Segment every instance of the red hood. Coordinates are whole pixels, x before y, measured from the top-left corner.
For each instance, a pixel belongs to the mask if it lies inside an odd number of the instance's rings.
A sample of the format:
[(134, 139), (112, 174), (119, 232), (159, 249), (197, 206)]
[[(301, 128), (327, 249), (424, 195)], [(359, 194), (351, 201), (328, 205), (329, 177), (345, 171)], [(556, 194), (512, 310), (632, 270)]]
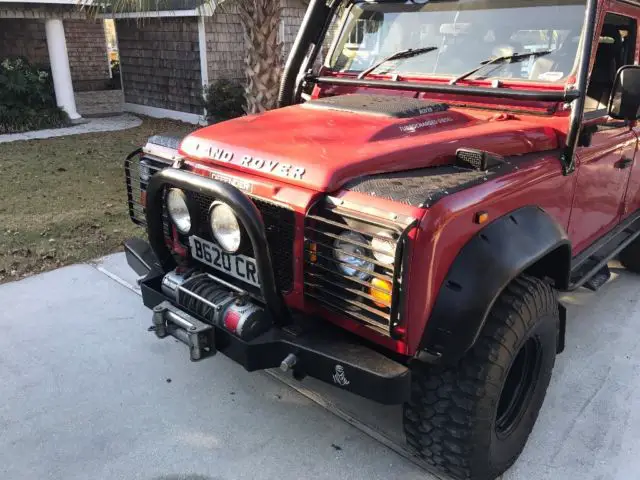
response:
[(452, 156), (459, 147), (478, 148), (504, 155), (514, 155), (557, 148), (557, 138), (551, 129), (526, 121), (496, 116), (494, 120), (477, 118), (462, 110), (454, 109), (402, 119), (383, 116), (316, 109), (303, 104), (275, 110), (263, 114), (244, 117), (203, 128), (186, 137), (181, 146), (182, 155), (207, 163), (220, 164), (299, 185), (318, 191), (334, 191), (353, 178), (369, 174), (410, 169), (451, 162)]

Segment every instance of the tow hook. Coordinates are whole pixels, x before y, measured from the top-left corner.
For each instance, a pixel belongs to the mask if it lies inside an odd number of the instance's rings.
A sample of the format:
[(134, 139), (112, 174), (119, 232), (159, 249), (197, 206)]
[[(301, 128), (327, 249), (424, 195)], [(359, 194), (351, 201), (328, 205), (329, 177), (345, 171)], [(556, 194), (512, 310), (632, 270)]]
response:
[(285, 373), (292, 369), (296, 365), (297, 361), (297, 358), (295, 354), (290, 353), (287, 356), (281, 363), (280, 368)]
[(300, 381), (304, 379), (308, 375), (298, 366), (298, 358), (294, 353), (289, 353), (281, 363), (280, 366), (281, 371), (286, 372), (284, 373), (291, 371), (293, 378)]

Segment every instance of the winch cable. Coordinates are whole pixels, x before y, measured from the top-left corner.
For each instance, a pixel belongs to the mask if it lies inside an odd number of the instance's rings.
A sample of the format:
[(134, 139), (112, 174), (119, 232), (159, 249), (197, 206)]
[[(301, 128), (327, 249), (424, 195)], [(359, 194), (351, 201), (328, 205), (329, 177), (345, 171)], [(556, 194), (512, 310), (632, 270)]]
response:
[[(202, 275), (194, 275), (183, 283), (182, 287), (205, 299), (214, 304), (219, 305), (224, 303), (232, 293), (220, 286), (206, 276)], [(178, 303), (193, 312), (215, 323), (217, 319), (215, 317), (216, 312), (214, 308), (202, 302), (196, 298), (180, 290), (177, 299)]]

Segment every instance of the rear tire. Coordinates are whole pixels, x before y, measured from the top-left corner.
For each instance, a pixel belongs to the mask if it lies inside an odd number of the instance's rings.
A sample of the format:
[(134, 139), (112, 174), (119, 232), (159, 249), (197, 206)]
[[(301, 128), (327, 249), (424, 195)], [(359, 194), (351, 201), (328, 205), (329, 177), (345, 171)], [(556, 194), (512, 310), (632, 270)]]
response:
[(455, 366), (427, 366), (419, 363), (412, 366), (412, 392), (410, 401), (404, 405), (403, 425), (407, 442), (416, 453), (439, 471), (457, 479), (474, 480), (494, 479), (505, 471), (515, 462), (525, 445), (542, 405), (555, 361), (559, 320), (558, 302), (554, 291), (548, 284), (534, 277), (521, 276), (508, 285), (496, 301), (475, 344)]
[(622, 265), (628, 270), (634, 273), (640, 273), (640, 237), (633, 241), (626, 247), (621, 251), (618, 258)]

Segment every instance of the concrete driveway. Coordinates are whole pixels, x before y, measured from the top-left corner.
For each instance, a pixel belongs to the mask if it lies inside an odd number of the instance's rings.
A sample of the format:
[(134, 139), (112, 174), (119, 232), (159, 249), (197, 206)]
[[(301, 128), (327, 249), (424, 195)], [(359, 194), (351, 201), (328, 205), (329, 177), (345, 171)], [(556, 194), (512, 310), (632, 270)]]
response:
[[(195, 364), (189, 363), (185, 347), (171, 339), (160, 341), (146, 331), (151, 319), (136, 293), (125, 285), (135, 283), (121, 255), (114, 255), (97, 265), (77, 265), (0, 286), (0, 379), (0, 480), (81, 479), (209, 480), (228, 479), (435, 479), (409, 460), (401, 445), (400, 408), (383, 407), (314, 381), (296, 382), (284, 376), (294, 389), (270, 373), (248, 373), (222, 355)], [(569, 479), (592, 480), (639, 478), (640, 454), (640, 278), (617, 269), (612, 280), (596, 294), (582, 292), (562, 299), (569, 305), (568, 348), (558, 359), (551, 387), (538, 422), (520, 461), (505, 475), (504, 479)]]

